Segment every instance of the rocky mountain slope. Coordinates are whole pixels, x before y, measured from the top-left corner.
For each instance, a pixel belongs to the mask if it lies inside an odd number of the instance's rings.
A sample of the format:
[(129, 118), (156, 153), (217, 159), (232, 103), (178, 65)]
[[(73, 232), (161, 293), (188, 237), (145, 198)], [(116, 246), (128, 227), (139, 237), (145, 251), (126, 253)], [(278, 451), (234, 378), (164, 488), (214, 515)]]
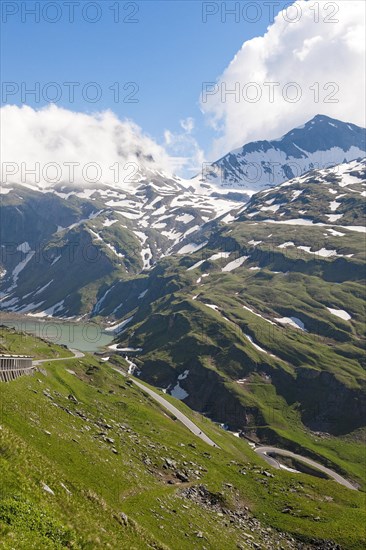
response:
[(160, 258), (175, 251), (187, 252), (195, 250), (203, 239), (201, 232), (202, 226), (209, 227), (211, 220), (222, 219), (233, 209), (237, 209), (243, 204), (210, 192), (210, 188), (204, 188), (196, 193), (188, 182), (150, 172), (148, 176), (140, 176), (136, 183), (122, 190), (115, 186), (103, 186), (98, 188), (82, 189), (75, 187), (55, 186), (49, 189), (39, 189), (33, 186), (3, 185), (1, 192), (1, 308), (16, 312), (67, 317), (89, 314), (99, 308), (97, 296), (101, 288), (106, 288), (114, 282), (129, 278), (150, 267)]
[(252, 142), (227, 154), (209, 167), (205, 167), (203, 177), (199, 175), (197, 179), (213, 183), (226, 189), (235, 188), (252, 193), (270, 186), (274, 186), (294, 177), (302, 175), (310, 170), (317, 169), (324, 169), (345, 162), (364, 157), (366, 150), (366, 138), (365, 129), (352, 124), (339, 121), (323, 115), (317, 115), (303, 126), (293, 129), (277, 140)]
[(332, 170), (316, 171), (253, 197), (230, 224), (221, 224), (211, 234), (206, 245), (198, 251), (188, 255), (174, 255), (159, 262), (155, 269), (131, 281), (121, 282), (108, 295), (102, 313), (109, 314), (119, 301), (119, 315), (128, 320), (121, 328), (119, 339), (122, 348), (139, 349), (134, 360), (141, 377), (179, 398), (193, 408), (230, 427), (266, 439), (300, 444), (305, 430), (326, 432), (336, 435), (345, 435), (364, 427), (366, 408), (366, 379), (363, 349), (365, 304), (364, 300), (365, 256), (365, 161), (349, 163)]

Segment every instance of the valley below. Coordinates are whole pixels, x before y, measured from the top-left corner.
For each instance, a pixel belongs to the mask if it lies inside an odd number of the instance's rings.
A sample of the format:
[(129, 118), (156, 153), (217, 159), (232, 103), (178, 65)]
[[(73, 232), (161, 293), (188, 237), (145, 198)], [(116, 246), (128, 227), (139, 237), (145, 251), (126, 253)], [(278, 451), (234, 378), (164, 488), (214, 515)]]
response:
[(113, 332), (106, 332), (103, 326), (90, 320), (86, 320), (83, 322), (64, 320), (59, 318), (43, 320), (20, 314), (0, 312), (0, 324), (6, 327), (12, 328), (20, 332), (25, 332), (37, 337), (51, 342), (55, 344), (62, 345), (85, 352), (97, 352), (102, 350), (113, 342), (114, 336)]

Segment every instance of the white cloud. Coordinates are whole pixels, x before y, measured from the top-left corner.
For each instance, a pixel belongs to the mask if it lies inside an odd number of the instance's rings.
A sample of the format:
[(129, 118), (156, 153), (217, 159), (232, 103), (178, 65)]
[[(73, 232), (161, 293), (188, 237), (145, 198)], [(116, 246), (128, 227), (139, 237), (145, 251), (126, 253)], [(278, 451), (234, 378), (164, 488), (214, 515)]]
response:
[(189, 117), (179, 122), (184, 132), (174, 133), (169, 130), (165, 130), (164, 135), (166, 151), (171, 155), (171, 159), (174, 163), (174, 171), (190, 177), (202, 169), (202, 165), (205, 159), (204, 154), (196, 139), (192, 134), (195, 127), (195, 120), (191, 117)]
[(193, 118), (192, 117), (188, 117), (188, 118), (181, 120), (180, 123), (181, 127), (189, 134), (191, 134), (195, 127), (195, 122)]
[[(172, 171), (173, 163), (163, 148), (143, 133), (137, 125), (130, 121), (122, 121), (111, 111), (92, 114), (76, 113), (53, 105), (39, 110), (26, 106), (20, 107), (7, 105), (0, 110), (2, 136), (1, 153), (2, 182), (8, 172), (7, 182), (35, 184), (35, 175), (25, 174), (25, 170), (33, 170), (36, 162), (41, 165), (36, 171), (40, 178), (39, 187), (47, 187), (61, 175), (60, 183), (69, 183), (73, 169), (75, 184), (83, 186), (98, 177), (98, 168), (84, 168), (90, 163), (96, 163), (100, 168), (100, 182), (108, 184), (116, 183), (122, 187), (126, 182), (131, 183), (135, 171), (146, 169)], [(79, 163), (74, 168), (64, 163)], [(117, 173), (116, 162), (120, 167)], [(47, 169), (47, 163), (53, 164)], [(60, 168), (54, 167), (56, 163)]]
[[(302, 14), (298, 21), (291, 23), (287, 12), (280, 12), (264, 36), (246, 41), (219, 79), (212, 94), (201, 98), (201, 109), (207, 116), (211, 125), (218, 133), (211, 154), (213, 160), (230, 150), (253, 140), (278, 138), (292, 128), (302, 124), (317, 114), (323, 114), (365, 126), (365, 43), (364, 39), (365, 13), (365, 2), (353, 0), (331, 4), (339, 7), (338, 13), (332, 14), (323, 3), (315, 3), (319, 8), (319, 21), (317, 22), (314, 3), (300, 0), (296, 4), (297, 11), (291, 14), (291, 19), (296, 19), (296, 13)], [(300, 89), (302, 96), (298, 102), (290, 102), (282, 92), (284, 86), (290, 100), (294, 99)], [(236, 90), (240, 98), (232, 94), (225, 96), (225, 91)], [(256, 102), (247, 101), (254, 99), (257, 93), (262, 97)], [(258, 84), (249, 88), (244, 85), (254, 82)], [(293, 81), (299, 86), (285, 87)], [(271, 85), (273, 96), (272, 103), (270, 96)], [(268, 83), (280, 83), (276, 87)], [(317, 90), (320, 96), (316, 101)], [(333, 99), (338, 102), (328, 102)]]

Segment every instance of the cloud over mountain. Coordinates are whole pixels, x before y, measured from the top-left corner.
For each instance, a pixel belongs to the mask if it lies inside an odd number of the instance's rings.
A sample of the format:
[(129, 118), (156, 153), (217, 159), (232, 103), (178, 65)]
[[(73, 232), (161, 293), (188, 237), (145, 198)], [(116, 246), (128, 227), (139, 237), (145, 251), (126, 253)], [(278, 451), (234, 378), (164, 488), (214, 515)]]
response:
[(213, 146), (212, 158), (216, 158), (227, 151), (253, 140), (276, 138), (320, 112), (327, 115), (365, 126), (365, 107), (363, 99), (365, 94), (365, 44), (364, 39), (365, 3), (357, 1), (330, 3), (312, 3), (300, 0), (294, 5), (278, 14), (263, 36), (247, 40), (215, 84), (207, 87), (207, 93), (201, 96), (201, 108), (219, 134)]
[(165, 150), (144, 133), (137, 125), (128, 120), (122, 121), (111, 111), (89, 114), (73, 112), (53, 105), (37, 110), (27, 106), (19, 107), (9, 104), (1, 109), (1, 122), (3, 138), (1, 146), (2, 172), (2, 181), (18, 183), (38, 183), (40, 187), (47, 187), (53, 183), (73, 183), (83, 186), (92, 183), (119, 183), (130, 182), (130, 176), (135, 175), (138, 171), (148, 169), (169, 171), (172, 167), (171, 161)]

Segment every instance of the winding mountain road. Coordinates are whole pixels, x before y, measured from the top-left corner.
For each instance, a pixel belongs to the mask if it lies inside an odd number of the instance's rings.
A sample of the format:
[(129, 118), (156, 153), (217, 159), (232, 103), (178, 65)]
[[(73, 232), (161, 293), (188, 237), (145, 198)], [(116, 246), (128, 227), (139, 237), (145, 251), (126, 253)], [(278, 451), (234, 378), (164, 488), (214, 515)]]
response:
[[(215, 447), (219, 446), (214, 442), (205, 434), (183, 413), (163, 397), (151, 389), (147, 387), (132, 377), (129, 379), (142, 390), (150, 396), (171, 413), (195, 435), (209, 445)], [(37, 366), (44, 363), (60, 361), (65, 361), (77, 358), (81, 358), (85, 356), (83, 352), (69, 348), (70, 351), (74, 354), (72, 357), (45, 359), (33, 361), (33, 366)], [(112, 369), (125, 377), (127, 376), (125, 372), (122, 369), (114, 368)]]
[(268, 455), (268, 453), (272, 453), (278, 455), (286, 456), (297, 460), (312, 467), (313, 468), (322, 472), (342, 485), (352, 490), (357, 490), (357, 488), (347, 480), (343, 477), (334, 471), (328, 468), (313, 460), (294, 453), (290, 451), (274, 447), (269, 447), (264, 446), (262, 447), (258, 447), (254, 449), (256, 453), (260, 455), (266, 462), (275, 468), (280, 469), (280, 463), (277, 459), (273, 457)]
[[(316, 469), (324, 473), (329, 477), (345, 487), (352, 490), (358, 490), (355, 486), (346, 479), (336, 472), (309, 458), (297, 454), (287, 450), (269, 446), (261, 446), (254, 449), (255, 452), (265, 460), (268, 464), (277, 469), (281, 468), (280, 462), (269, 454), (275, 454), (281, 456), (286, 456), (295, 459)], [(146, 386), (131, 376), (128, 378), (145, 393), (151, 397), (172, 414), (196, 436), (209, 445), (213, 447), (219, 448), (217, 444), (198, 428), (188, 417), (165, 398), (150, 388)], [(59, 361), (65, 361), (77, 358), (81, 358), (85, 356), (83, 352), (69, 348), (74, 355), (72, 357), (48, 359), (37, 360), (33, 362), (34, 367), (43, 363)], [(126, 372), (119, 368), (113, 367), (116, 372), (127, 378)]]
[(49, 359), (45, 359), (37, 360), (33, 361), (33, 366), (37, 366), (43, 363), (72, 360), (77, 358), (81, 358), (85, 356), (83, 352), (69, 348), (68, 348), (74, 355), (70, 357), (55, 358)]
[[(183, 413), (173, 405), (166, 399), (154, 391), (138, 381), (134, 378), (130, 376), (130, 380), (136, 385), (144, 392), (150, 396), (161, 405), (170, 412), (196, 436), (209, 445), (213, 447), (218, 447), (218, 445), (213, 441), (205, 434)], [(115, 371), (122, 375), (126, 377), (126, 373), (122, 369), (114, 368)]]

